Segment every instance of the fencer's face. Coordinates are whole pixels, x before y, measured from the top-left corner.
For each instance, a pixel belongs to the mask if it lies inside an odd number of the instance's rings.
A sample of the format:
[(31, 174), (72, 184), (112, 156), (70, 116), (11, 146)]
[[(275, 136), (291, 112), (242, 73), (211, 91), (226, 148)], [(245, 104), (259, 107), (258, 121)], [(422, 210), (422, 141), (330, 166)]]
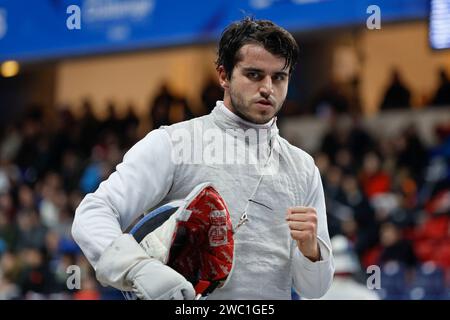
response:
[(235, 66), (229, 80), (223, 66), (219, 67), (219, 78), (221, 86), (224, 88), (224, 105), (239, 116), (248, 121), (258, 124), (262, 124), (267, 122), (272, 119), (281, 108), (286, 97), (287, 93), (289, 78), (288, 70), (285, 66), (285, 59), (274, 55), (259, 45), (253, 44), (247, 44), (242, 46), (238, 53), (239, 61)]

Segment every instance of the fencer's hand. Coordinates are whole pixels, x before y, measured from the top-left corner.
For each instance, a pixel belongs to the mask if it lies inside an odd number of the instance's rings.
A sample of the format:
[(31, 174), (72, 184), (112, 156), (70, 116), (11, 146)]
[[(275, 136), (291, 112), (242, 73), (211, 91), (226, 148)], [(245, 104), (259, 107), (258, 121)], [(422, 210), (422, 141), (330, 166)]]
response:
[(149, 256), (130, 234), (122, 234), (109, 246), (105, 250), (102, 254), (95, 267), (97, 279), (104, 285), (109, 285), (123, 291), (131, 291), (135, 292), (138, 298), (145, 300), (194, 300), (195, 296), (195, 291), (191, 283), (186, 280), (181, 274), (160, 261)]
[(297, 243), (299, 249), (303, 255), (312, 261), (318, 261), (320, 258), (320, 251), (317, 239), (317, 214), (315, 208), (298, 206), (296, 207), (287, 208), (287, 214), (286, 219), (290, 229), (291, 237), (298, 242)]
[(127, 277), (131, 281), (133, 290), (138, 298), (142, 300), (194, 300), (195, 296), (195, 291), (191, 283), (186, 280), (182, 275), (158, 260), (154, 259), (148, 259), (141, 262), (131, 269)]

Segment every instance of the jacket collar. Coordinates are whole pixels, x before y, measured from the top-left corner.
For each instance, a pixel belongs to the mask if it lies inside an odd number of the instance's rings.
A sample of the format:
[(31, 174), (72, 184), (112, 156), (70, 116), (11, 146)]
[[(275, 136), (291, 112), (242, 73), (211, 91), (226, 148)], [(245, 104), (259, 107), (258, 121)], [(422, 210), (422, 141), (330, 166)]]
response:
[(229, 129), (234, 130), (240, 129), (245, 131), (249, 129), (254, 129), (258, 132), (260, 130), (264, 131), (268, 136), (269, 140), (271, 140), (278, 135), (279, 131), (276, 122), (276, 116), (268, 122), (263, 124), (255, 124), (245, 120), (241, 118), (228, 109), (224, 104), (223, 101), (217, 101), (215, 107), (210, 114), (213, 116), (214, 121), (220, 128), (225, 130)]

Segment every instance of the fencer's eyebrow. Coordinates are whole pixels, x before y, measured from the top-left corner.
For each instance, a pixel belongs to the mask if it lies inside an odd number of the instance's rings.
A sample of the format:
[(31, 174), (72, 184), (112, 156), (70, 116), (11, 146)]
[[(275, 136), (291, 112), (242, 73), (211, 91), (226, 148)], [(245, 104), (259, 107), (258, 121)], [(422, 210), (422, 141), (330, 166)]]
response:
[[(244, 72), (251, 72), (264, 73), (264, 71), (260, 69), (252, 67), (243, 67)], [(278, 71), (273, 74), (278, 75), (288, 76), (288, 73), (284, 71)]]
[(254, 72), (263, 73), (264, 71), (260, 69), (251, 67), (243, 67), (243, 70), (246, 72)]
[(288, 73), (283, 71), (279, 71), (281, 72), (275, 72), (275, 75), (280, 75), (288, 77)]

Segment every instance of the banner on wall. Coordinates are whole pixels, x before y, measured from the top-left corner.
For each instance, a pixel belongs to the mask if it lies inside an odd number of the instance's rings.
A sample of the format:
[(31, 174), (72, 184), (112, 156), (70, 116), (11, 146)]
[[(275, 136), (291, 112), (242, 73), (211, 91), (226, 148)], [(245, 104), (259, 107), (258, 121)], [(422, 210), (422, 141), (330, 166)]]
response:
[[(134, 50), (210, 42), (218, 38), (223, 28), (232, 21), (240, 19), (245, 15), (252, 15), (258, 18), (272, 20), (293, 32), (305, 31), (350, 25), (364, 25), (368, 15), (367, 9), (373, 1), (363, 0), (207, 0), (182, 1), (178, 0), (42, 0), (30, 2), (23, 0), (0, 0), (0, 61), (11, 59), (22, 60), (44, 59)], [(428, 15), (428, 7), (427, 0), (377, 0), (377, 4), (380, 8), (383, 22), (410, 19), (425, 19)]]

